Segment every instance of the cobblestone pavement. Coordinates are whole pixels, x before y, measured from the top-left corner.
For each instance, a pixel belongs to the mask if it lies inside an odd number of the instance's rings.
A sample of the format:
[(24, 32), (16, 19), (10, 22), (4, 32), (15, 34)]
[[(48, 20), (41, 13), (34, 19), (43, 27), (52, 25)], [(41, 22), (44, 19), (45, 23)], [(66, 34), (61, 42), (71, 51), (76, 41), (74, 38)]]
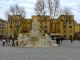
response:
[(80, 60), (80, 42), (78, 41), (76, 41), (71, 44), (70, 41), (63, 41), (62, 45), (56, 47), (46, 48), (21, 48), (13, 47), (1, 46), (1, 42), (0, 45), (0, 60)]

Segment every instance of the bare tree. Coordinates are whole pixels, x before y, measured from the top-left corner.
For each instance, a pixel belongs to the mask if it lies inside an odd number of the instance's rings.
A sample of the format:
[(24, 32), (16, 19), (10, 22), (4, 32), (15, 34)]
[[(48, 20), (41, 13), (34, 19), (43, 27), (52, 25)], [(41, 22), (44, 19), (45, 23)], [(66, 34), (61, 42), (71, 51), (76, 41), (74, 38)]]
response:
[(72, 12), (70, 8), (66, 7), (63, 9), (63, 14), (66, 15), (72, 15)]
[(50, 30), (52, 33), (52, 23), (51, 19), (53, 18), (54, 8), (53, 9), (54, 5), (54, 0), (47, 0), (48, 10), (48, 12), (50, 16)]
[[(44, 16), (45, 24), (46, 26), (46, 21), (45, 16), (48, 15), (45, 13), (49, 13), (47, 14), (50, 15), (50, 18), (52, 18), (56, 16), (58, 11), (59, 5), (59, 0), (47, 0), (47, 4), (44, 0), (37, 0), (37, 2), (35, 6), (35, 9), (36, 15)], [(40, 19), (42, 20), (41, 17)], [(49, 9), (46, 9), (47, 8)], [(49, 11), (46, 11), (47, 10)]]
[(72, 13), (72, 12), (70, 8), (66, 7), (62, 10), (62, 14), (65, 15), (66, 19), (67, 20), (68, 20), (68, 16), (73, 14)]
[[(6, 16), (8, 17), (10, 15), (20, 15), (22, 17), (25, 17), (25, 13), (26, 13), (23, 7), (21, 7), (16, 4), (17, 5), (10, 6), (9, 11), (6, 12)], [(16, 21), (15, 19), (15, 28), (14, 30), (12, 25), (9, 26), (12, 26), (13, 34), (14, 35), (13, 38), (16, 38), (18, 36), (19, 30), (21, 27), (18, 21), (17, 22), (17, 17), (15, 17)], [(23, 18), (21, 18), (21, 19), (22, 19)], [(11, 21), (11, 20), (10, 19), (10, 21)], [(12, 22), (13, 22), (13, 21), (12, 20)], [(14, 43), (14, 40), (13, 41)]]
[(57, 16), (60, 3), (60, 1), (58, 0), (54, 0), (54, 17)]
[[(41, 33), (42, 31), (42, 20), (43, 18), (41, 17), (44, 17), (44, 21), (45, 19), (46, 12), (46, 8), (45, 1), (43, 0), (37, 0), (37, 2), (35, 6), (35, 11), (37, 16), (38, 14), (40, 17), (40, 26), (41, 24), (40, 29)], [(46, 25), (46, 21), (45, 20), (45, 25)]]
[(51, 18), (58, 16), (60, 9), (59, 10), (60, 1), (58, 0), (48, 0), (48, 4), (47, 2), (48, 8), (48, 12)]
[(9, 13), (7, 10), (5, 13), (6, 19), (8, 19)]
[[(58, 15), (57, 14), (59, 6), (59, 0), (54, 0), (54, 8), (53, 6), (54, 10), (54, 14), (53, 12), (54, 18)], [(55, 23), (55, 38), (56, 36), (56, 21)]]
[[(59, 13), (57, 12), (60, 11), (59, 8), (60, 1), (58, 0), (48, 0), (48, 8), (49, 12), (48, 12), (50, 16), (51, 20), (54, 16), (54, 19), (57, 15), (57, 18)], [(52, 23), (53, 22), (49, 22), (51, 23), (50, 27), (51, 29), (50, 29), (52, 33)], [(55, 37), (56, 35), (56, 21), (55, 23)]]
[(35, 9), (36, 15), (44, 16), (46, 13), (45, 8), (45, 4), (44, 0), (37, 0), (37, 2), (35, 6)]
[(54, 0), (48, 0), (48, 8), (50, 16), (51, 19), (53, 17), (54, 7), (53, 9), (54, 5)]
[(7, 14), (12, 15), (21, 15), (19, 16), (25, 17), (26, 12), (24, 8), (19, 6), (16, 4), (17, 5), (10, 6), (10, 8), (8, 12), (7, 13)]
[[(37, 0), (35, 11), (37, 15), (45, 15), (47, 12), (50, 16), (50, 17), (54, 16), (53, 17), (57, 16), (59, 9), (60, 1), (58, 0), (47, 0), (47, 3), (44, 2), (44, 0)], [(48, 11), (46, 11), (46, 6), (48, 9)]]

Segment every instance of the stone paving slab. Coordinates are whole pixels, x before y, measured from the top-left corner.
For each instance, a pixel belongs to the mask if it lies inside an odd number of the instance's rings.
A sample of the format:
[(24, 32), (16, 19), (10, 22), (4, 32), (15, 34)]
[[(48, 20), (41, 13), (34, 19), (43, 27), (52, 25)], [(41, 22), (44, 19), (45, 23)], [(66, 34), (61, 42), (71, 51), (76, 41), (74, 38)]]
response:
[(58, 47), (44, 48), (21, 48), (17, 47), (19, 48), (15, 47), (9, 47), (5, 46), (4, 48), (4, 46), (0, 46), (0, 60), (80, 60), (80, 47), (79, 49), (80, 45), (80, 42), (76, 41), (71, 44), (70, 41), (63, 41), (62, 45), (58, 46)]

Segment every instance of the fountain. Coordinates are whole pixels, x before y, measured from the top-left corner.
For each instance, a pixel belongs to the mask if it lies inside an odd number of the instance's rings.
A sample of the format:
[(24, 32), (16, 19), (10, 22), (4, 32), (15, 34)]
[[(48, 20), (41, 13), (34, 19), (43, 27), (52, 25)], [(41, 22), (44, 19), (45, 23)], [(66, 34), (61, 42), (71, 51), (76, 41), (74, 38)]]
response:
[(51, 39), (48, 34), (45, 34), (45, 36), (42, 36), (42, 32), (39, 31), (39, 22), (37, 20), (33, 20), (32, 25), (32, 29), (29, 34), (24, 33), (26, 34), (19, 34), (18, 39), (17, 39), (19, 47), (49, 47), (58, 46), (58, 45), (54, 43)]

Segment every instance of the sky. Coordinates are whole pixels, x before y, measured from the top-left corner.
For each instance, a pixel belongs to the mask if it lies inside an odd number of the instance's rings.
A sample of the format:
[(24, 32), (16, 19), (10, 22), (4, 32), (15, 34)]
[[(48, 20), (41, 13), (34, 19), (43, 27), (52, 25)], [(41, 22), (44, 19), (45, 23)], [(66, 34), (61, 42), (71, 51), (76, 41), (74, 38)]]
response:
[[(7, 20), (6, 18), (6, 14), (5, 14), (9, 9), (10, 6), (15, 4), (19, 4), (18, 5), (25, 8), (27, 15), (26, 13), (26, 18), (30, 18), (32, 15), (36, 15), (35, 14), (34, 10), (35, 4), (37, 0), (0, 0), (0, 18)], [(75, 19), (79, 24), (80, 22), (80, 13), (79, 15), (80, 11), (80, 0), (60, 0), (60, 4), (61, 8), (65, 7), (69, 7), (72, 11), (74, 15)], [(47, 0), (45, 0), (45, 1), (46, 1)]]

